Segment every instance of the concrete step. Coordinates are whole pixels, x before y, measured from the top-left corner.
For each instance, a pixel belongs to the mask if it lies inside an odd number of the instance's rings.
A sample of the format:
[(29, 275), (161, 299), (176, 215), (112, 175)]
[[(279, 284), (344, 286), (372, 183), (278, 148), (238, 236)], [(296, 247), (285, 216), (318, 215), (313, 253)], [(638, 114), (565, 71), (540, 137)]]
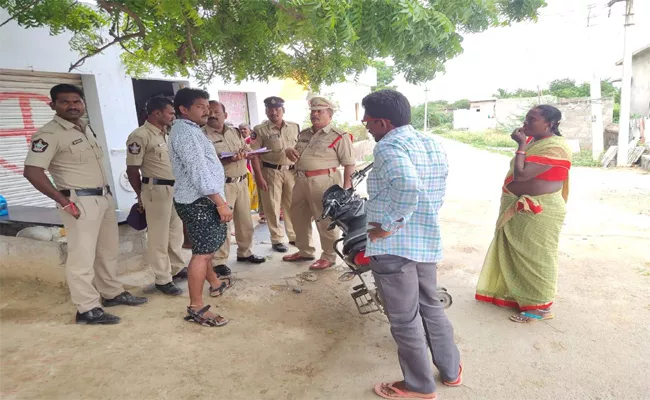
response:
[(650, 154), (646, 154), (641, 156), (641, 168), (647, 171), (650, 171)]

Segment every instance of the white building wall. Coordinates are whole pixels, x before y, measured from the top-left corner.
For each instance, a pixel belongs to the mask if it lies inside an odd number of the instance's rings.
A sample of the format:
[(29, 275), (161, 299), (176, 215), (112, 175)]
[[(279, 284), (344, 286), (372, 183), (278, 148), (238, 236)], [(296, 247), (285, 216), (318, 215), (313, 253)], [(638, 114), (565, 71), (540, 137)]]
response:
[[(112, 178), (111, 182), (118, 208), (129, 208), (134, 202), (134, 195), (120, 187), (120, 175), (125, 169), (125, 142), (128, 135), (137, 126), (137, 122), (131, 78), (126, 76), (120, 60), (117, 48), (109, 48), (104, 54), (88, 59), (83, 66), (73, 72), (81, 74), (86, 95), (90, 122), (104, 148), (106, 167)], [(0, 68), (20, 70), (67, 73), (69, 66), (80, 57), (70, 49), (68, 42), (71, 36), (65, 33), (57, 36), (50, 36), (47, 28), (22, 29), (13, 21), (0, 28)], [(8, 18), (6, 11), (0, 9), (0, 21)]]
[(633, 74), (631, 97), (631, 113), (646, 116), (650, 115), (650, 49), (637, 55), (633, 60)]

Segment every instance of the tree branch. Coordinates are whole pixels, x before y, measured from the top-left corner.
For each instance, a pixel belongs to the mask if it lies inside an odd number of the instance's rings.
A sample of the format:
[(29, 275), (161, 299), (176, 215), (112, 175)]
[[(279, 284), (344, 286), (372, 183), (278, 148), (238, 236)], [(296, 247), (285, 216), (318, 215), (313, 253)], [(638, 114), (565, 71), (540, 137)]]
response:
[(627, 1), (625, 0), (610, 0), (608, 4), (607, 3), (607, 7), (611, 7), (615, 4), (622, 1)]
[(146, 35), (146, 31), (144, 25), (137, 14), (124, 5), (105, 0), (98, 0), (97, 3), (103, 9), (110, 13), (116, 12), (115, 18), (119, 21), (119, 11), (121, 11), (128, 15), (138, 26), (138, 31), (123, 36), (119, 36), (119, 32), (115, 32), (113, 28), (117, 27), (115, 22), (108, 33), (114, 38), (114, 40), (101, 47), (90, 52), (71, 65), (68, 72), (70, 72), (84, 64), (87, 59), (95, 55), (116, 44), (120, 44), (123, 49), (131, 54), (134, 54), (126, 49), (123, 43), (129, 40), (137, 38), (144, 38)]
[(32, 3), (25, 8), (20, 10), (17, 12), (12, 16), (0, 24), (0, 28), (1, 27), (5, 25), (27, 11), (28, 11), (42, 1), (43, 0), (34, 0)]
[(76, 62), (70, 66), (68, 72), (70, 72), (84, 64), (87, 59), (101, 52), (111, 46), (116, 44), (142, 36), (139, 32), (134, 33), (130, 34), (117, 38), (111, 42), (95, 50), (84, 56)]
[(105, 10), (110, 13), (117, 9), (123, 12), (132, 18), (138, 26), (138, 30), (142, 35), (143, 38), (146, 32), (144, 25), (138, 15), (127, 7), (122, 4), (116, 3), (106, 0), (97, 0), (98, 7), (99, 6)]
[(294, 9), (290, 9), (285, 6), (282, 4), (277, 0), (272, 0), (272, 2), (276, 7), (285, 12), (293, 17), (298, 20), (306, 20), (305, 16)]

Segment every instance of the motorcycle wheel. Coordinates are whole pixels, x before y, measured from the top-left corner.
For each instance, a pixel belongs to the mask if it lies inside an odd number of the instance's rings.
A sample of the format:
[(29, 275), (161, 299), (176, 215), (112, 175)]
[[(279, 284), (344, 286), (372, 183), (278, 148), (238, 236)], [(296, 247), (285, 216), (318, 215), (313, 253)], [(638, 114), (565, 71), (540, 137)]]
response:
[(452, 304), (453, 300), (451, 295), (445, 291), (440, 291), (439, 289), (438, 294), (439, 298), (442, 305), (444, 309), (445, 309), (449, 308)]

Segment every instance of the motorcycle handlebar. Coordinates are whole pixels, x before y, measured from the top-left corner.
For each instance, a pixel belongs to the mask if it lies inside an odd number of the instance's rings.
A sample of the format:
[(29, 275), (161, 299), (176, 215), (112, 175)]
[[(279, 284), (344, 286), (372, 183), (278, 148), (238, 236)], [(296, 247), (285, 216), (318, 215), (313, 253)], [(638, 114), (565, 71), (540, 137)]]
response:
[(321, 216), (317, 221), (318, 222), (319, 222), (325, 219), (328, 215), (331, 210), (332, 206), (330, 205), (328, 205), (324, 210)]
[(365, 176), (368, 172), (373, 167), (374, 163), (375, 162), (371, 162), (370, 164), (358, 172), (359, 175)]

